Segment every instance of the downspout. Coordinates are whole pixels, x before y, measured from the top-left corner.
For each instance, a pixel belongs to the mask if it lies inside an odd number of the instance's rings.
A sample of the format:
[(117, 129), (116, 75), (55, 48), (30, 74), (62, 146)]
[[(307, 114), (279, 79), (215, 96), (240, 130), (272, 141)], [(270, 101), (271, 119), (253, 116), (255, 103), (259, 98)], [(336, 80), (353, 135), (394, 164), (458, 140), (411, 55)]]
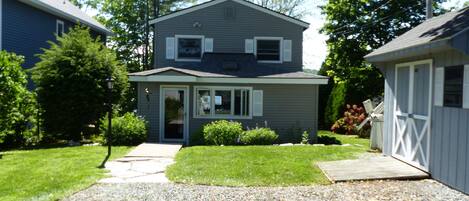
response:
[(433, 0), (426, 0), (426, 19), (428, 20), (432, 18), (433, 16)]

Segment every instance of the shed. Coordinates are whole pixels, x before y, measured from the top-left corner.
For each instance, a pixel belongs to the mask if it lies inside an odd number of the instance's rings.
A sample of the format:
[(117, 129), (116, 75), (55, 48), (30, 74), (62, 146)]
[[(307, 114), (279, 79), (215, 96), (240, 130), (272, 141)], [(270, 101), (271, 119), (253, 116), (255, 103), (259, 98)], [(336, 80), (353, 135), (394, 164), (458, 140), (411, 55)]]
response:
[(434, 179), (469, 194), (469, 125), (469, 8), (465, 8), (458, 11), (448, 13), (428, 20), (369, 54), (364, 58), (379, 68), (385, 77), (385, 105), (383, 153), (404, 161), (431, 174)]

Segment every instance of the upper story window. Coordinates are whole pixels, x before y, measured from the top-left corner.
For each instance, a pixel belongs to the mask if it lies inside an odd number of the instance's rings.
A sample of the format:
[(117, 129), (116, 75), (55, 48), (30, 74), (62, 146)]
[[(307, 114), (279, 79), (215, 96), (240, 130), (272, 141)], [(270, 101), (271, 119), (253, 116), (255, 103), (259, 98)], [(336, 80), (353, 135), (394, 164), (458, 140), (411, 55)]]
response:
[(176, 38), (176, 60), (179, 61), (200, 61), (202, 57), (203, 53), (203, 44), (204, 38), (203, 36), (187, 35), (177, 35)]
[(255, 40), (255, 52), (257, 59), (259, 62), (270, 63), (282, 63), (282, 43), (283, 39), (279, 37), (256, 37)]
[(60, 20), (57, 20), (56, 23), (56, 32), (57, 36), (62, 37), (64, 32), (64, 22)]
[(463, 101), (463, 96), (464, 66), (460, 65), (462, 66), (459, 66), (445, 67), (444, 74), (444, 106), (449, 107), (462, 107)]

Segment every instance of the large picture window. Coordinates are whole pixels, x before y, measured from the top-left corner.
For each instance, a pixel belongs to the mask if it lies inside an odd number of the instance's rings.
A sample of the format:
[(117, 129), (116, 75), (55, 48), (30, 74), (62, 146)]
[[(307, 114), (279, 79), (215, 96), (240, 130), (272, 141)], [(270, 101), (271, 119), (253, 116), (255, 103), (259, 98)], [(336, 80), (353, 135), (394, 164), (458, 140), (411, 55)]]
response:
[(195, 117), (220, 118), (251, 118), (251, 98), (252, 88), (248, 87), (195, 87), (195, 99), (194, 103), (195, 107)]
[(197, 61), (201, 59), (203, 54), (203, 36), (176, 36), (177, 55), (176, 59), (179, 60)]
[(449, 107), (462, 107), (463, 97), (463, 84), (464, 66), (460, 65), (462, 66), (459, 66), (445, 67), (444, 76), (444, 106)]
[(256, 51), (255, 49), (256, 56), (258, 61), (262, 62), (271, 63), (281, 63), (282, 61), (282, 52), (281, 54), (282, 46), (282, 38), (270, 37), (259, 37), (254, 39), (256, 44), (255, 43)]

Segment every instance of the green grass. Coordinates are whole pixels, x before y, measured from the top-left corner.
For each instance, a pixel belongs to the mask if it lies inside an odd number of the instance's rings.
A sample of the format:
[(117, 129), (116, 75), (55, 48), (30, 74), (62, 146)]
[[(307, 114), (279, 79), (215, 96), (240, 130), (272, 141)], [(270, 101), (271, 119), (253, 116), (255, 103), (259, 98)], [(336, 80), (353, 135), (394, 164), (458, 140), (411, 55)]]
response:
[[(167, 175), (170, 180), (183, 183), (198, 184), (232, 186), (287, 186), (298, 185), (327, 184), (328, 182), (326, 178), (315, 164), (316, 162), (356, 158), (360, 154), (367, 151), (369, 140), (350, 136), (336, 135), (326, 131), (321, 131), (318, 135), (325, 135), (336, 138), (344, 144), (352, 144), (352, 146), (325, 146), (321, 147), (317, 146), (291, 146), (287, 147), (273, 146), (200, 146), (185, 148), (178, 153), (176, 157), (176, 163), (170, 166), (167, 171)], [(353, 144), (359, 144), (359, 146)]]
[[(106, 147), (97, 146), (87, 147), (82, 146), (78, 147), (56, 148), (47, 149), (27, 150), (10, 151), (5, 152), (2, 159), (0, 159), (0, 200), (4, 201), (13, 200), (57, 200), (89, 186), (101, 178), (105, 177), (106, 170), (97, 168), (100, 164), (107, 152)], [(130, 147), (113, 147), (111, 158), (121, 157), (130, 150)]]

